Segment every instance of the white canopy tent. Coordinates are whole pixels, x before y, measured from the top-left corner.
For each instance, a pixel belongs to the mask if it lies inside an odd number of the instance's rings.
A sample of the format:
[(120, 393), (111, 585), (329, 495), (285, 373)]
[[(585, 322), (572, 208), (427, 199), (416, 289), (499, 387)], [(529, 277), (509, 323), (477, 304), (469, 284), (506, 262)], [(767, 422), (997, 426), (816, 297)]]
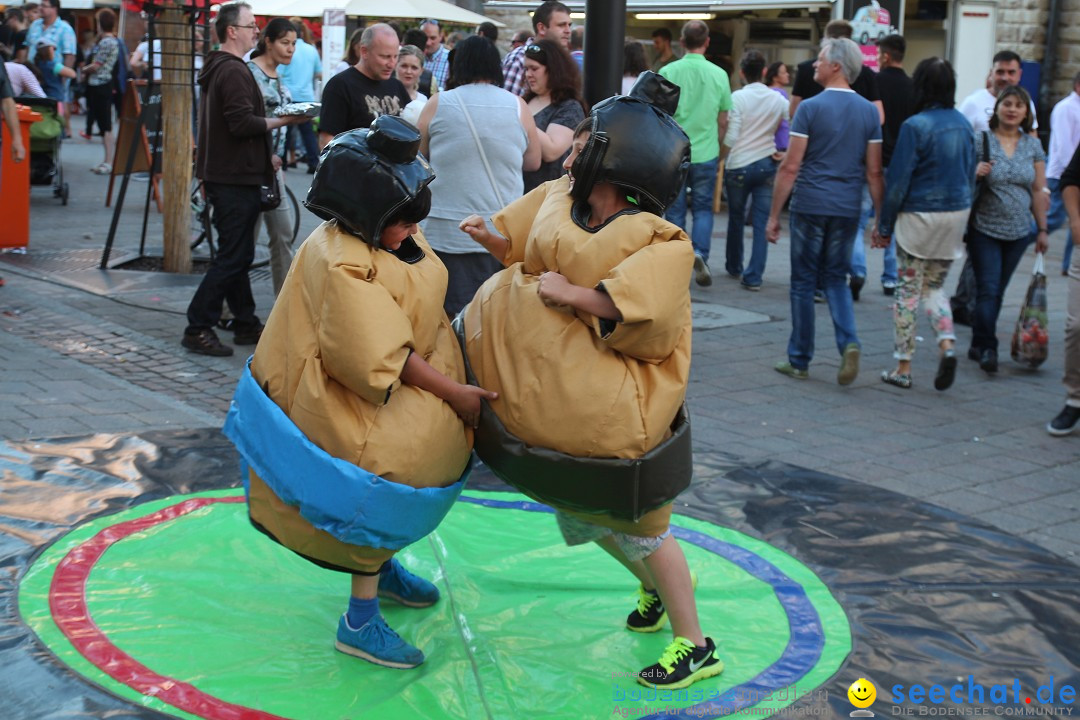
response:
[[(63, 0), (62, 7), (65, 10), (89, 10), (101, 7), (119, 7), (121, 0)], [(0, 4), (6, 7), (19, 7), (25, 4), (27, 0), (8, 0)]]
[(344, 9), (346, 15), (380, 18), (400, 18), (431, 19), (466, 25), (477, 25), (486, 21), (501, 27), (506, 26), (502, 23), (441, 0), (254, 0), (251, 4), (255, 13), (259, 15), (314, 17), (322, 17), (325, 9)]

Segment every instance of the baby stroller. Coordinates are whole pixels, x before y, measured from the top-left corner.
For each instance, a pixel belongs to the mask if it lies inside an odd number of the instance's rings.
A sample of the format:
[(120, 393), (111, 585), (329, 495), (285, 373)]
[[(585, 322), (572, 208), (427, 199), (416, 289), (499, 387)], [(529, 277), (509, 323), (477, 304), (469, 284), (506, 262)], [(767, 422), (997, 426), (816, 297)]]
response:
[(58, 108), (58, 101), (54, 99), (23, 96), (15, 99), (17, 103), (28, 107), (42, 115), (43, 119), (30, 125), (30, 182), (32, 186), (41, 186), (50, 185), (53, 190), (53, 196), (61, 199), (62, 204), (66, 206), (68, 202), (69, 192), (68, 184), (63, 180), (63, 169), (60, 157), (62, 135), (64, 124)]

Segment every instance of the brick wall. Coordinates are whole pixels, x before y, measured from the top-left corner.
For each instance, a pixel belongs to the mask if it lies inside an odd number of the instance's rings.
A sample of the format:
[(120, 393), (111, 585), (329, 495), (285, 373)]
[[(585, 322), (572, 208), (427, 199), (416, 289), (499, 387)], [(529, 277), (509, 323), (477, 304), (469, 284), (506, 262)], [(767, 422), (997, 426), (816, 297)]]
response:
[[(1045, 60), (1047, 23), (1049, 18), (1050, 0), (998, 0), (997, 50), (1009, 49), (1019, 53), (1024, 60), (1041, 62)], [(1072, 78), (1080, 69), (1080, 0), (1061, 0), (1061, 8), (1058, 21), (1057, 60), (1053, 75), (1050, 102), (1054, 103), (1072, 91)]]
[[(485, 6), (484, 14), (493, 20), (504, 23), (505, 27), (499, 28), (499, 37), (497, 43), (501, 56), (509, 52), (511, 39), (518, 30), (532, 30), (531, 16), (531, 10), (517, 9), (496, 9), (490, 6)], [(1079, 4), (1080, 0), (1076, 0)]]

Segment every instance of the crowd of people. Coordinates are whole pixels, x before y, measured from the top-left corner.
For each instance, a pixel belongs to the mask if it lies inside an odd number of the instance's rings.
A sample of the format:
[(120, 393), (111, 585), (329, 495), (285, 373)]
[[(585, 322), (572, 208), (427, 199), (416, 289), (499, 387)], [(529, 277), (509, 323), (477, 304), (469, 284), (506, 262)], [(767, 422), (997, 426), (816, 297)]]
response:
[[(820, 55), (791, 70), (750, 49), (739, 62), (740, 89), (732, 93), (728, 73), (706, 58), (711, 35), (705, 21), (687, 21), (680, 34), (681, 57), (673, 53), (670, 32), (656, 31), (653, 68), (680, 88), (681, 98), (672, 115), (690, 138), (691, 157), (685, 184), (665, 212), (665, 218), (689, 233), (694, 250), (693, 279), (700, 285), (711, 285), (710, 254), (718, 179), (729, 207), (723, 269), (748, 291), (759, 291), (766, 277), (768, 245), (780, 237), (780, 212), (790, 205), (792, 328), (787, 358), (775, 368), (791, 378), (806, 379), (814, 352), (814, 302), (828, 302), (841, 361), (838, 382), (847, 385), (858, 376), (861, 353), (853, 306), (867, 281), (866, 243), (884, 249), (881, 292), (895, 297), (896, 367), (881, 373), (883, 383), (910, 389), (917, 309), (923, 305), (937, 334), (941, 362), (933, 386), (946, 390), (956, 377), (955, 322), (973, 326), (967, 355), (989, 374), (998, 371), (997, 327), (1003, 294), (1026, 248), (1046, 251), (1046, 233), (1065, 222), (1066, 208), (1058, 189), (1067, 150), (1077, 145), (1079, 102), (1067, 98), (1055, 112), (1053, 175), (1036, 137), (1033, 104), (1020, 85), (1021, 59), (1007, 50), (996, 55), (987, 85), (955, 107), (955, 74), (946, 61), (936, 59), (913, 78), (904, 71), (905, 38), (893, 34), (878, 41), (879, 73), (867, 68), (847, 20), (828, 23)], [(454, 316), (497, 268), (497, 262), (455, 231), (461, 214), (488, 215), (536, 187), (562, 176), (576, 126), (590, 111), (581, 94), (580, 42), (565, 4), (549, 0), (535, 9), (531, 34), (516, 34), (511, 50), (501, 60), (492, 39), (499, 33), (491, 24), (451, 43), (438, 20), (426, 20), (407, 32), (382, 22), (361, 29), (350, 40), (346, 57), (323, 87), (317, 149), (305, 137), (302, 158), (315, 171), (318, 151), (343, 131), (369, 127), (380, 115), (402, 116), (420, 129), (423, 153), (437, 169), (430, 212), (422, 225), (434, 250), (444, 256), (450, 278), (444, 309)], [(293, 69), (305, 29), (295, 25), (293, 60), (278, 56), (278, 86), (294, 99), (311, 96), (321, 79), (316, 62)], [(184, 345), (197, 352), (232, 353), (213, 331), (219, 320), (190, 322)], [(303, 118), (275, 137), (274, 169), (290, 167), (293, 130), (304, 137), (312, 122)], [(641, 42), (625, 42), (624, 94), (647, 66)], [(950, 264), (967, 250), (969, 269), (951, 301), (945, 285)], [(988, 156), (973, 164), (981, 132)], [(257, 114), (270, 113), (275, 102), (271, 92)], [(98, 45), (109, 46), (107, 15)], [(246, 323), (256, 337), (261, 323), (253, 315)], [(745, 225), (752, 237), (748, 260), (744, 251)], [(287, 267), (287, 251), (281, 250), (275, 267)], [(976, 179), (981, 192), (971, 208)], [(274, 275), (278, 289), (284, 269)], [(789, 97), (785, 81), (794, 78)]]

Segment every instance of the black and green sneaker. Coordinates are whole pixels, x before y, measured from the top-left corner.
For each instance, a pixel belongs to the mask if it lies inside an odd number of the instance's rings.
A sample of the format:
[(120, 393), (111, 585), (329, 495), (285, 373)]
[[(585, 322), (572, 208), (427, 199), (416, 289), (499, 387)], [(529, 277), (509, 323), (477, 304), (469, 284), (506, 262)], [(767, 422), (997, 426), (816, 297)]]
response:
[(657, 663), (643, 669), (638, 676), (638, 681), (645, 686), (667, 689), (679, 689), (684, 688), (700, 680), (718, 675), (724, 670), (724, 663), (717, 657), (715, 644), (711, 638), (705, 638), (706, 643), (705, 647), (697, 647), (686, 638), (676, 637), (666, 649)]
[[(626, 626), (630, 631), (645, 633), (656, 632), (662, 628), (666, 620), (666, 611), (656, 589), (646, 590), (643, 585), (639, 584), (639, 598), (637, 607), (627, 618)], [(696, 572), (690, 571), (692, 587), (695, 591), (699, 580)]]
[(666, 611), (656, 589), (646, 590), (643, 585), (639, 585), (639, 597), (636, 609), (629, 614), (626, 621), (626, 626), (630, 631), (645, 633), (656, 632), (664, 626), (667, 615)]

